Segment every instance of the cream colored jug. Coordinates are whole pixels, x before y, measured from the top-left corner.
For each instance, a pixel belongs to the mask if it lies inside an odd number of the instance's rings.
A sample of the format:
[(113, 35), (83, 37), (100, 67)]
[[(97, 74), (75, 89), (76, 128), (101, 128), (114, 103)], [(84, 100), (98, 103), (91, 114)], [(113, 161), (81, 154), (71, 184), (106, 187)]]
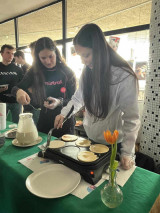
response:
[(20, 144), (26, 145), (34, 143), (38, 138), (38, 132), (36, 127), (32, 118), (33, 114), (31, 113), (21, 113), (19, 116), (19, 121), (17, 129), (16, 138)]

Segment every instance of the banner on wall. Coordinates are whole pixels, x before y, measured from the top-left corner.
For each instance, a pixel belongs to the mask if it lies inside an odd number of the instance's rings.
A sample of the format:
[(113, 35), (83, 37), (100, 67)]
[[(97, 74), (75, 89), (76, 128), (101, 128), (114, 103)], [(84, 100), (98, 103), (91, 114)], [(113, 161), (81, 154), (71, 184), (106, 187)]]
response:
[(120, 40), (120, 38), (119, 37), (111, 36), (109, 38), (109, 43), (112, 48), (116, 51), (117, 51)]

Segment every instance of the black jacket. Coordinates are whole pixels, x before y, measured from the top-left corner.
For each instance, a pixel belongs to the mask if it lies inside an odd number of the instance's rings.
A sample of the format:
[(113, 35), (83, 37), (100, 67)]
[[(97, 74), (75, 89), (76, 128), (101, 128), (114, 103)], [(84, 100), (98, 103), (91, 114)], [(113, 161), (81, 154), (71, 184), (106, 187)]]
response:
[(1, 61), (0, 64), (0, 85), (6, 84), (10, 84), (8, 86), (8, 90), (4, 91), (5, 92), (0, 93), (0, 101), (6, 103), (16, 103), (16, 98), (11, 96), (11, 92), (12, 88), (18, 84), (22, 79), (23, 77), (23, 73), (22, 69), (15, 65), (16, 64), (11, 63), (8, 65), (4, 65)]
[[(56, 98), (63, 98), (63, 106), (58, 106), (53, 110), (48, 109), (43, 106), (41, 106), (41, 110), (39, 120), (37, 126), (39, 131), (46, 133), (48, 133), (51, 128), (53, 128), (55, 117), (59, 114), (60, 114), (62, 107), (66, 105), (69, 101), (74, 93), (76, 89), (76, 81), (75, 76), (72, 70), (69, 68), (63, 65), (61, 65), (58, 69), (57, 67), (50, 69), (46, 69), (48, 68), (43, 67), (44, 80), (44, 84), (45, 88), (46, 98), (50, 96)], [(34, 83), (34, 73), (32, 69), (32, 67), (26, 74), (23, 79), (18, 85), (18, 88), (20, 88), (24, 90), (30, 95), (31, 99), (31, 102), (34, 106), (34, 100), (32, 100), (32, 95), (28, 93), (28, 88), (32, 87)], [(66, 121), (62, 129), (54, 131), (53, 130), (53, 135), (57, 137), (59, 137), (64, 134), (73, 132), (74, 126), (75, 123), (73, 118), (69, 119), (71, 120)], [(16, 92), (16, 90), (12, 89), (14, 96)]]

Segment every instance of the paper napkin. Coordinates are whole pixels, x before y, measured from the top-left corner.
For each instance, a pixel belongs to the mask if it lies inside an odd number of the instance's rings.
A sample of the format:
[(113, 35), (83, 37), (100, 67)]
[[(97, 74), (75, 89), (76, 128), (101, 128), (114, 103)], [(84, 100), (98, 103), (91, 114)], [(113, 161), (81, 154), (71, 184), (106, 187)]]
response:
[[(136, 167), (135, 164), (133, 167), (128, 170), (125, 170), (123, 169), (119, 166), (117, 169), (117, 178), (116, 180), (118, 185), (122, 186), (123, 187), (127, 181), (134, 171)], [(102, 179), (110, 180), (109, 179), (109, 173), (105, 173), (102, 175)]]

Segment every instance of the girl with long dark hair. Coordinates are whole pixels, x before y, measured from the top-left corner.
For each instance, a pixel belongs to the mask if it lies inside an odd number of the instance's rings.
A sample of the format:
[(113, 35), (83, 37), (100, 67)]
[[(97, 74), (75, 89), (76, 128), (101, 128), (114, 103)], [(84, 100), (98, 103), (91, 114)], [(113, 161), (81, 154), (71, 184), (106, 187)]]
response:
[[(11, 91), (17, 97), (17, 101), (23, 105), (26, 105), (32, 103), (36, 108), (41, 107), (40, 117), (37, 126), (38, 130), (47, 134), (52, 127), (53, 129), (53, 120), (55, 116), (59, 114), (63, 106), (65, 106), (71, 98), (75, 91), (76, 87), (76, 82), (74, 74), (66, 64), (61, 56), (59, 51), (55, 44), (49, 37), (44, 37), (37, 40), (35, 47), (34, 54), (34, 59), (33, 64), (30, 70), (26, 74), (21, 82)], [(75, 123), (73, 118), (70, 118), (65, 124), (62, 129), (52, 131), (54, 136), (59, 137), (64, 134), (69, 133), (73, 134), (74, 130), (74, 125)], [(31, 91), (30, 92), (31, 96), (27, 95), (27, 90)]]
[(139, 128), (140, 121), (139, 120), (139, 115), (137, 98), (138, 94), (138, 82), (135, 74), (126, 61), (122, 58), (109, 46), (101, 29), (95, 24), (87, 24), (81, 28), (81, 29), (75, 37), (73, 41), (77, 54), (81, 56), (82, 62), (85, 65), (83, 71), (80, 81), (78, 90), (75, 93), (68, 105), (62, 109), (61, 114), (56, 117), (54, 126), (59, 129), (62, 125), (63, 120), (72, 105), (74, 105), (74, 112), (78, 111), (83, 106), (85, 106), (85, 116), (83, 121), (83, 125), (89, 138), (98, 143), (106, 144), (102, 133), (108, 129), (112, 132), (116, 129), (119, 131), (118, 146), (122, 148), (120, 149), (121, 155), (121, 163), (124, 169), (129, 169), (134, 163), (135, 143)]

